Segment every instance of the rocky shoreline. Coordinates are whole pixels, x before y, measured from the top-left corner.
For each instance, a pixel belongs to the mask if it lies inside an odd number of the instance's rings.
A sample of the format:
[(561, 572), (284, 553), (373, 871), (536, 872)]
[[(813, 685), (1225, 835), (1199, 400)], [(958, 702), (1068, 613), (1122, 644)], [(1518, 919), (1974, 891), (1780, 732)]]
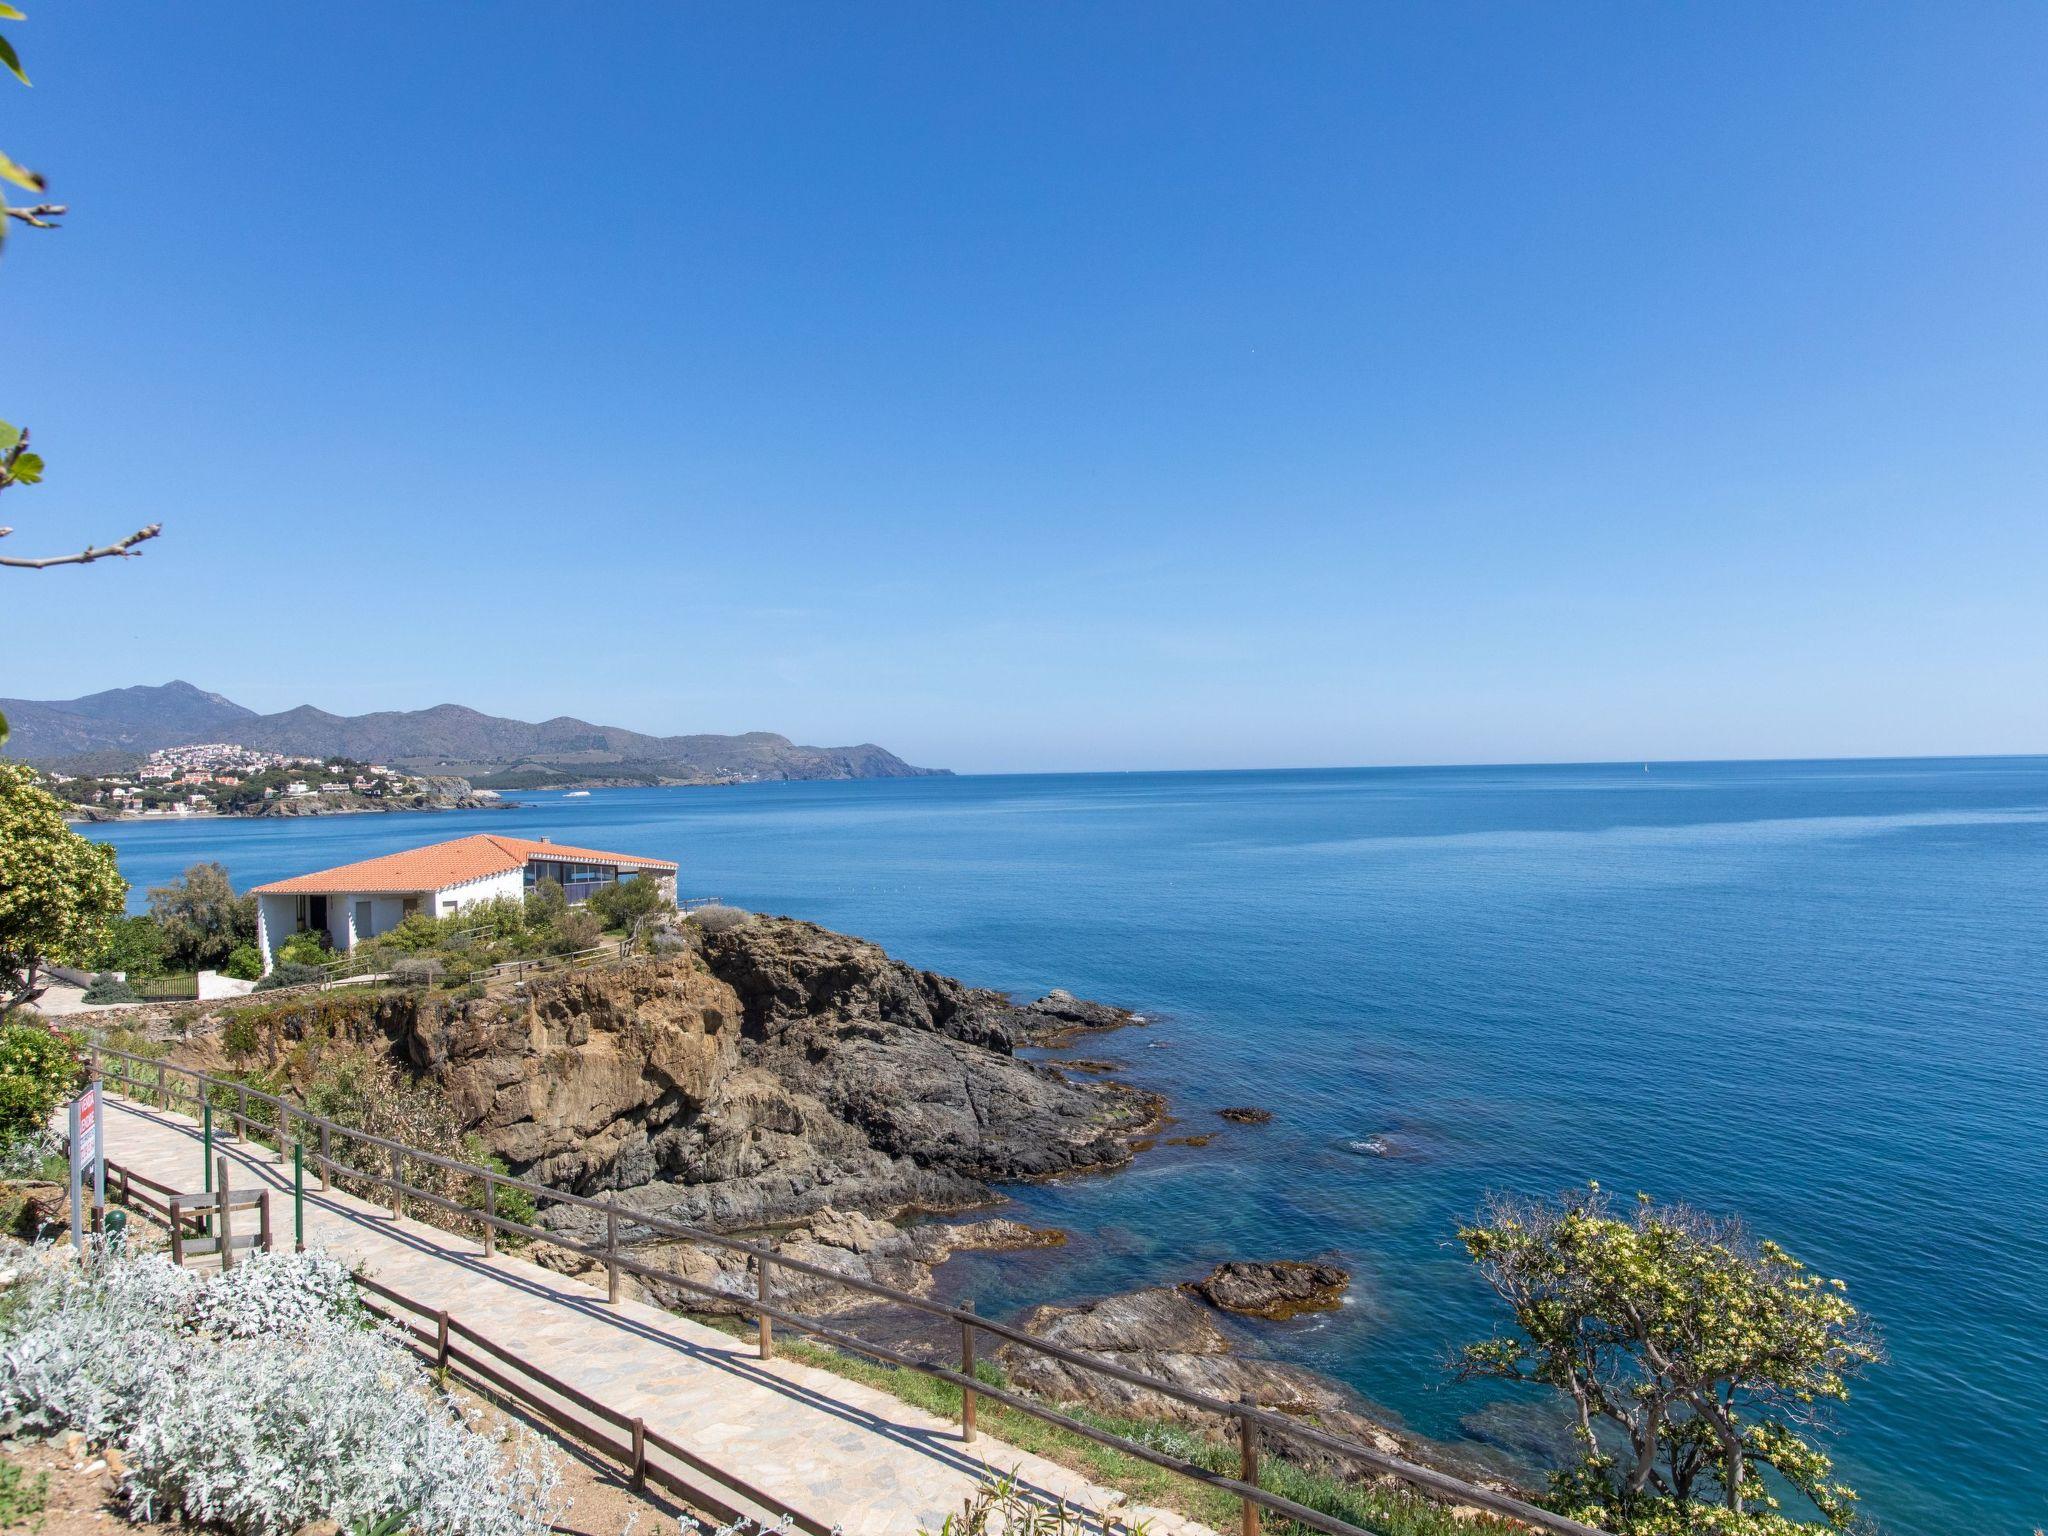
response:
[[(869, 942), (789, 918), (754, 917), (711, 932), (682, 922), (647, 957), (529, 980), (511, 992), (466, 1000), (402, 990), (312, 1006), (327, 1036), (390, 1050), (443, 1093), (462, 1124), (519, 1175), (578, 1194), (610, 1193), (627, 1210), (746, 1237), (827, 1271), (919, 1296), (935, 1294), (941, 1269), (956, 1253), (1054, 1248), (1066, 1235), (1006, 1218), (898, 1222), (997, 1208), (1003, 1183), (1121, 1170), (1168, 1124), (1165, 1101), (1098, 1059), (1062, 1065), (1019, 1056), (1146, 1022), (1137, 1014), (1056, 991), (1028, 1004), (902, 963)], [(1223, 1264), (1207, 1277), (1030, 1313), (1024, 1325), (1051, 1340), (1229, 1401), (1245, 1397), (1385, 1450), (1447, 1465), (1453, 1457), (1395, 1434), (1342, 1384), (1265, 1354), (1261, 1323), (1341, 1303), (1351, 1278), (1333, 1264), (1291, 1259)], [(714, 1246), (672, 1242), (628, 1221), (620, 1232), (641, 1257), (695, 1285), (644, 1284), (653, 1299), (682, 1310), (743, 1312), (753, 1284), (745, 1262)], [(1014, 1381), (1050, 1399), (1120, 1414), (1199, 1422), (1172, 1399), (1011, 1346), (1001, 1358)], [(916, 1337), (930, 1320), (850, 1287), (788, 1271), (783, 1302), (896, 1344), (946, 1353), (958, 1340)], [(602, 1220), (578, 1206), (544, 1208), (539, 1222), (570, 1242), (603, 1240)], [(563, 1245), (541, 1243), (533, 1255), (555, 1269), (601, 1280), (602, 1267)], [(1247, 1106), (1224, 1116), (1254, 1126), (1272, 1117)], [(724, 1308), (701, 1288), (734, 1296)], [(1206, 1134), (1170, 1138), (1199, 1147)]]

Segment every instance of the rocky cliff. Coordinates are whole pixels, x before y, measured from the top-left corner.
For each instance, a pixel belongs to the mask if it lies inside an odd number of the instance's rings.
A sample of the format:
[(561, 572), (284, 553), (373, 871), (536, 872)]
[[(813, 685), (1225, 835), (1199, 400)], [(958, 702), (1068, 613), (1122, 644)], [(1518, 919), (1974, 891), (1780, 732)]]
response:
[[(758, 918), (657, 957), (534, 979), (510, 995), (456, 1002), (400, 993), (361, 1006), (349, 1033), (385, 1042), (443, 1089), (460, 1118), (518, 1173), (576, 1192), (619, 1191), (627, 1207), (726, 1230), (795, 1221), (832, 1209), (876, 1214), (969, 1208), (994, 1199), (989, 1183), (1119, 1166), (1131, 1158), (1130, 1139), (1159, 1117), (1157, 1097), (1119, 1084), (1076, 1080), (1015, 1056), (1017, 1046), (1075, 1026), (1078, 1003), (1058, 996), (1028, 1007), (894, 960), (874, 945), (794, 920)], [(549, 1219), (574, 1234), (583, 1213), (558, 1209)], [(1110, 1009), (1080, 1022), (1098, 1027), (1121, 1017)]]

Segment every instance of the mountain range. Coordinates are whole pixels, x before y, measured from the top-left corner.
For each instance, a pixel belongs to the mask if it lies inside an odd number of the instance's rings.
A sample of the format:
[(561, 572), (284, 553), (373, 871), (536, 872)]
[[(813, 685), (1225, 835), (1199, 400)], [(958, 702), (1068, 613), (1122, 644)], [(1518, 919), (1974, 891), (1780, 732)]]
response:
[(121, 688), (61, 701), (0, 699), (11, 733), (5, 751), (11, 756), (66, 772), (117, 772), (156, 748), (204, 742), (227, 742), (279, 753), (343, 757), (395, 765), (412, 771), (462, 775), (487, 788), (536, 788), (582, 784), (731, 782), (758, 779), (797, 780), (910, 777), (947, 772), (914, 767), (877, 745), (813, 748), (769, 732), (656, 736), (563, 716), (536, 723), (492, 716), (456, 704), (342, 717), (307, 705), (266, 715), (183, 681)]

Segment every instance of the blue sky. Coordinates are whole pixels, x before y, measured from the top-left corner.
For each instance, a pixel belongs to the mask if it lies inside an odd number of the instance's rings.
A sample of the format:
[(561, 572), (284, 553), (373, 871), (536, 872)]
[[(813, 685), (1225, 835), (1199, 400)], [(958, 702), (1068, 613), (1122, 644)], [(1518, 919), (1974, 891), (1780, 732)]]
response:
[(178, 675), (264, 710), (308, 702), (343, 711), (455, 701), (529, 718), (564, 712), (650, 730), (776, 729), (813, 743), (877, 740), (918, 761), (981, 770), (2048, 750), (2048, 517), (2047, 9), (2015, 5), (602, 5), (113, 6), (42, 1), (10, 28), (37, 86), (0, 92), (0, 139), (76, 209), (65, 231), (8, 241), (0, 415), (35, 429), (50, 481), (4, 498), (17, 554), (166, 523), (146, 559), (0, 582), (0, 694), (52, 697)]

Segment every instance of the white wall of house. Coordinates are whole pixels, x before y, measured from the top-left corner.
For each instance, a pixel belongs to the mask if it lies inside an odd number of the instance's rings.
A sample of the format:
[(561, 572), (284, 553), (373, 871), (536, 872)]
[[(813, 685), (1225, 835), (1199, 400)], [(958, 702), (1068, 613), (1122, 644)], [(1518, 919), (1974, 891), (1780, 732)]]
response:
[(444, 917), (480, 902), (506, 897), (517, 900), (523, 898), (523, 872), (519, 868), (442, 889), (433, 894), (432, 916)]
[(290, 895), (258, 894), (258, 943), (264, 971), (268, 972), (276, 963), (276, 950), (296, 931), (297, 897)]

